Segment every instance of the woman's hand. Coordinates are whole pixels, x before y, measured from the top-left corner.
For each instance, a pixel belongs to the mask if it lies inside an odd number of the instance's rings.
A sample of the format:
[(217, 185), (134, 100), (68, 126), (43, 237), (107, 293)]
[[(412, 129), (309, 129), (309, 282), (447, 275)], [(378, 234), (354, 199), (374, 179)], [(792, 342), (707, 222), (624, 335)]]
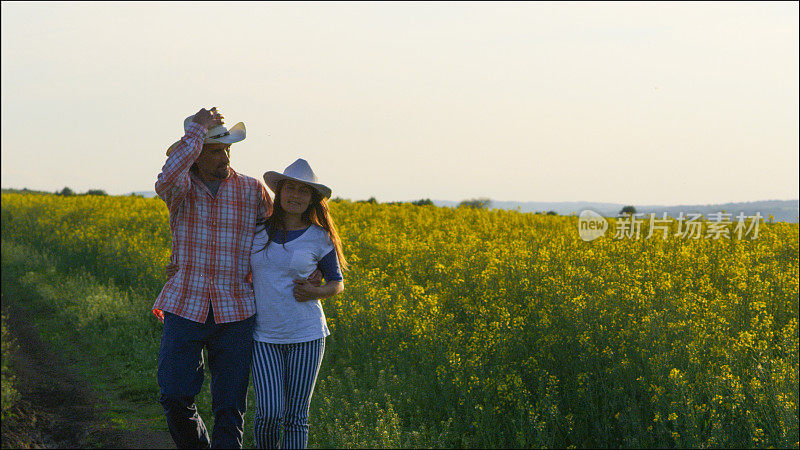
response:
[(313, 282), (307, 280), (297, 279), (293, 281), (294, 283), (293, 294), (296, 300), (300, 302), (317, 299), (329, 298), (343, 292), (344, 286), (342, 281), (333, 281), (327, 282), (323, 285), (318, 287), (313, 285)]
[(322, 272), (318, 269), (316, 269), (307, 279), (311, 284), (313, 286), (318, 287), (321, 285), (322, 277)]
[(310, 281), (306, 279), (296, 279), (292, 281), (294, 282), (293, 293), (294, 298), (299, 302), (303, 302), (316, 299), (320, 297), (319, 288), (312, 285)]
[(165, 270), (167, 277), (168, 280), (178, 272), (179, 268), (178, 264), (174, 262), (171, 262), (166, 266)]

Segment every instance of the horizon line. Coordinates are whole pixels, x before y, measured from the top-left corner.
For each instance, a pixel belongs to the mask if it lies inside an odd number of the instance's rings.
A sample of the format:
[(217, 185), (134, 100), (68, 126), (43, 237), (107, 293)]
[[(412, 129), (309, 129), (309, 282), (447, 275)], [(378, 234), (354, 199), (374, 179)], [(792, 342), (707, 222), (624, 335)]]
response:
[[(685, 206), (717, 205), (764, 202), (774, 201), (791, 202), (800, 202), (800, 198), (790, 198), (786, 199), (776, 198), (753, 200), (729, 201), (710, 203), (704, 202), (668, 204), (652, 203), (643, 203), (612, 201), (572, 200), (505, 200), (495, 199), (488, 197), (473, 197), (459, 200), (455, 200), (427, 197), (417, 199), (397, 200), (389, 200), (381, 201), (386, 203), (393, 202), (410, 202), (428, 199), (432, 201), (447, 202), (458, 202), (466, 200), (484, 199), (488, 199), (493, 202), (512, 203), (554, 203), (577, 204), (597, 204), (643, 206), (668, 206), (672, 207)], [(6, 190), (16, 190), (20, 191), (25, 190), (50, 193), (58, 193), (58, 191), (52, 191), (41, 189), (8, 187), (0, 186), (0, 189)], [(115, 196), (125, 196), (140, 193), (151, 193), (155, 196), (157, 196), (154, 190), (138, 190), (115, 194), (108, 193), (108, 195)], [(355, 199), (340, 197), (346, 200), (358, 201)], [(103, 188), (91, 188), (106, 192)], [(366, 198), (374, 198), (380, 202), (374, 195)]]

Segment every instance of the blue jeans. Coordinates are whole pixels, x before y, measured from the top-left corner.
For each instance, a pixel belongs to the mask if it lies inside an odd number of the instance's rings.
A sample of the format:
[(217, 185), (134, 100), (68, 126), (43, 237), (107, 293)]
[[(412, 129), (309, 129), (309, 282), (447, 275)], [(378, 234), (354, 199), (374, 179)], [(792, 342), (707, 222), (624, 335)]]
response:
[[(165, 311), (160, 351), (158, 361), (157, 379), (161, 390), (160, 402), (164, 409), (170, 433), (178, 448), (242, 448), (243, 425), (252, 356), (254, 316), (242, 321), (220, 324), (215, 324), (211, 310), (206, 323), (198, 323)], [(201, 389), (204, 379), (204, 364), (202, 350), (203, 346), (207, 347), (211, 380), (212, 407), (215, 419), (213, 434), (210, 440), (204, 423), (197, 411), (194, 399)]]

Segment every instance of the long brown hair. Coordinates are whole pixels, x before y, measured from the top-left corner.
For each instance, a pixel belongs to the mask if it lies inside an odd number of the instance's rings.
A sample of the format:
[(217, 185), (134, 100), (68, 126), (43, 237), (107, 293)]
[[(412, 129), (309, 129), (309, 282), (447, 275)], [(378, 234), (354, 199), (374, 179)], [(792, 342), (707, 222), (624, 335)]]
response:
[[(339, 236), (333, 219), (329, 212), (327, 201), (316, 189), (311, 188), (311, 200), (307, 209), (302, 213), (301, 218), (305, 223), (316, 225), (326, 230), (335, 248), (340, 268), (343, 271), (349, 268), (344, 256), (341, 240)], [(265, 226), (269, 236), (265, 248), (266, 249), (272, 240), (275, 232), (279, 230), (283, 232), (284, 244), (287, 237), (286, 223), (285, 219), (286, 213), (281, 204), (281, 193), (285, 180), (283, 179), (278, 181), (276, 188), (272, 214), (265, 220), (260, 221), (256, 224), (260, 226)]]

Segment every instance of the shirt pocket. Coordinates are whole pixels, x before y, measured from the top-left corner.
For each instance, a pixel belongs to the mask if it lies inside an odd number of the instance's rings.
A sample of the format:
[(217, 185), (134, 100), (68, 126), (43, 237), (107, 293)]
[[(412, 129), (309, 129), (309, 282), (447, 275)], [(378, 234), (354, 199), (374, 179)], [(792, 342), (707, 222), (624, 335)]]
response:
[(312, 251), (308, 249), (298, 249), (293, 252), (290, 262), (289, 267), (292, 276), (299, 278), (305, 278), (310, 275), (316, 265), (316, 262)]

